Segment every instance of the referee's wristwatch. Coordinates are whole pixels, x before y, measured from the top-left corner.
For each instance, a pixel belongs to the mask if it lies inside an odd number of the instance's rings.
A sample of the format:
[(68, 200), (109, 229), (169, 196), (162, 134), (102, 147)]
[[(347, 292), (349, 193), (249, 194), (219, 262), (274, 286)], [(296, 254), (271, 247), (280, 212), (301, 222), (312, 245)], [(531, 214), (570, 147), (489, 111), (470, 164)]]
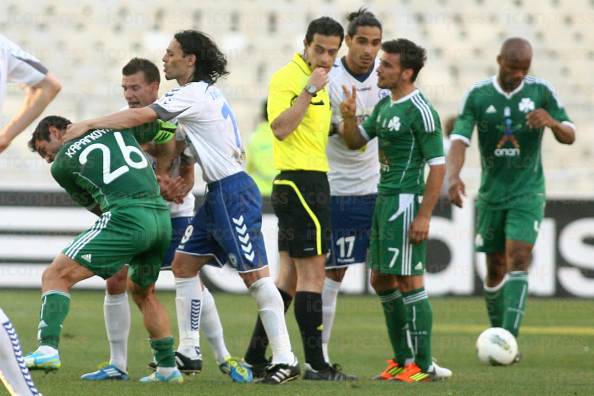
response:
[(313, 96), (315, 96), (318, 90), (316, 86), (312, 84), (307, 84), (304, 89), (306, 92)]

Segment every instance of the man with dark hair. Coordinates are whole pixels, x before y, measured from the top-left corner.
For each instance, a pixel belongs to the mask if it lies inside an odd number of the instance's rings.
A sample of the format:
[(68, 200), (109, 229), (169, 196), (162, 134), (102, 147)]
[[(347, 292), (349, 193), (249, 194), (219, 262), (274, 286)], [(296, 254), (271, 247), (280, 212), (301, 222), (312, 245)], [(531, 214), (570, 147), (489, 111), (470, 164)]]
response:
[[(104, 312), (107, 336), (110, 347), (110, 359), (108, 364), (91, 373), (84, 374), (81, 379), (94, 381), (103, 380), (128, 380), (127, 367), (127, 344), (131, 321), (126, 287), (128, 270), (125, 266), (121, 271), (106, 280), (106, 293), (104, 303)], [(176, 249), (193, 217), (195, 200), (191, 190), (194, 183), (194, 159), (184, 153), (183, 133), (178, 132), (171, 143), (178, 146), (175, 150), (179, 153), (167, 165), (171, 167), (166, 172), (183, 184), (178, 202), (168, 202), (171, 217), (172, 239), (161, 264), (161, 270), (171, 269), (171, 263)], [(149, 105), (157, 100), (160, 80), (159, 70), (149, 59), (133, 58), (122, 69), (122, 84), (123, 94), (129, 108), (137, 108)], [(203, 287), (202, 322), (205, 335), (213, 347), (217, 363), (221, 371), (232, 376), (233, 366), (227, 362), (231, 358), (225, 344), (222, 327), (213, 297), (202, 284), (197, 287)], [(202, 360), (188, 361), (176, 351), (178, 367), (182, 373), (189, 374), (200, 372), (202, 367)], [(147, 153), (152, 166), (156, 169), (157, 159), (165, 150), (159, 150), (164, 144), (157, 145), (149, 142), (142, 145), (143, 150)]]
[(171, 227), (166, 204), (161, 197), (155, 175), (138, 144), (153, 140), (157, 143), (165, 143), (173, 137), (171, 128), (164, 129), (160, 120), (129, 130), (108, 131), (95, 129), (75, 140), (65, 140), (64, 136), (70, 121), (60, 116), (50, 116), (40, 122), (29, 142), (29, 147), (50, 163), (52, 176), (75, 201), (100, 217), (92, 228), (82, 233), (60, 253), (42, 275), (42, 303), (38, 334), (39, 348), (24, 358), (26, 365), (32, 369), (55, 370), (62, 367), (58, 349), (62, 325), (68, 313), (70, 302), (70, 289), (77, 283), (94, 275), (108, 278), (119, 272), (127, 263), (130, 267), (129, 289), (144, 318), (157, 366), (157, 372), (141, 379), (141, 382), (183, 382), (182, 375), (176, 367), (169, 321), (166, 311), (156, 297), (154, 285), (159, 275), (160, 265), (171, 237)]
[(502, 327), (518, 337), (524, 313), (528, 290), (528, 270), (532, 257), (532, 251), (543, 218), (546, 201), (544, 173), (541, 158), (541, 145), (545, 128), (549, 128), (558, 142), (562, 144), (572, 144), (575, 140), (575, 128), (553, 88), (548, 82), (528, 75), (533, 55), (531, 45), (527, 40), (518, 37), (505, 40), (497, 58), (499, 69), (498, 74), (475, 84), (465, 97), (461, 112), (456, 119), (451, 137), (451, 145), (448, 157), (449, 197), (454, 205), (462, 207), (466, 187), (459, 177), (475, 124), (477, 126), (482, 169), (481, 184), (476, 202), (476, 225), (475, 250), (486, 253), (487, 259), (487, 272), (484, 285), (484, 294), (491, 327)]
[[(426, 59), (425, 50), (405, 38), (382, 43), (384, 53), (378, 71), (378, 87), (390, 90), (390, 95), (382, 99), (375, 107), (371, 115), (359, 126), (357, 120), (356, 88), (343, 87), (346, 98), (340, 106), (343, 119), (343, 137), (349, 149), (358, 149), (377, 136), (379, 149), (380, 179), (371, 232), (369, 266), (371, 270), (371, 283), (382, 301), (389, 337), (395, 356), (394, 367), (402, 370), (391, 379), (406, 382), (421, 382), (451, 377), (451, 371), (440, 367), (432, 361), (431, 347), (432, 317), (431, 305), (424, 287), (424, 272), (426, 265), (426, 246), (431, 215), (438, 198), (445, 171), (445, 161), (439, 116), (423, 94), (415, 87), (414, 82)], [(425, 187), (424, 168), (427, 163), (430, 170)]]
[[(273, 181), (272, 203), (279, 222), (278, 238), (280, 265), (277, 286), (284, 300), (286, 311), (295, 296), (295, 316), (301, 333), (306, 360), (304, 378), (308, 380), (345, 380), (353, 378), (343, 373), (339, 365), (330, 366), (324, 359), (322, 347), (322, 305), (321, 296), (324, 280), (324, 266), (329, 246), (330, 210), (329, 206), (328, 163), (325, 150), (327, 145), (331, 116), (330, 100), (326, 88), (329, 73), (343, 40), (343, 29), (339, 23), (329, 17), (322, 17), (310, 22), (304, 41), (304, 52), (294, 54), (292, 61), (274, 74), (270, 83), (268, 101), (268, 118), (275, 137), (273, 145), (275, 166), (280, 172)], [(258, 320), (249, 347), (244, 357), (257, 373), (266, 363), (265, 353), (268, 342), (262, 326)]]
[[(197, 360), (199, 357), (193, 343), (198, 330), (203, 295), (199, 283), (199, 271), (206, 264), (222, 265), (227, 262), (234, 266), (257, 302), (261, 319), (272, 344), (273, 360), (264, 383), (277, 384), (296, 377), (299, 373), (297, 360), (292, 352), (283, 312), (283, 301), (270, 276), (261, 227), (261, 196), (254, 182), (243, 170), (244, 151), (234, 113), (225, 98), (214, 84), (221, 77), (227, 74), (225, 57), (209, 37), (197, 31), (182, 31), (172, 39), (163, 58), (166, 79), (175, 79), (179, 85), (150, 106), (127, 110), (111, 115), (83, 122), (69, 127), (70, 136), (77, 136), (90, 128), (123, 126), (130, 127), (157, 119), (177, 120), (178, 127), (184, 131), (189, 147), (202, 169), (208, 188), (204, 203), (194, 217), (179, 245), (172, 266), (176, 283), (176, 305), (178, 317), (188, 318), (179, 322), (187, 344), (181, 345), (185, 358)], [(251, 370), (236, 362), (237, 381), (251, 382)]]
[(372, 141), (360, 150), (356, 151), (349, 150), (342, 137), (342, 119), (339, 107), (344, 98), (342, 85), (357, 87), (357, 120), (362, 123), (369, 115), (378, 101), (390, 93), (377, 87), (377, 68), (380, 62), (376, 58), (381, 45), (382, 27), (375, 15), (363, 8), (349, 14), (345, 43), (348, 49), (347, 55), (337, 61), (331, 71), (328, 89), (332, 107), (332, 130), (328, 141), (327, 152), (329, 167), (328, 177), (331, 195), (331, 215), (332, 237), (329, 256), (326, 262), (326, 277), (322, 294), (323, 310), (322, 344), (326, 361), (330, 363), (328, 348), (335, 315), (337, 296), (347, 269), (356, 264), (365, 263), (368, 249), (371, 221), (379, 177), (379, 165), (377, 159), (377, 141)]

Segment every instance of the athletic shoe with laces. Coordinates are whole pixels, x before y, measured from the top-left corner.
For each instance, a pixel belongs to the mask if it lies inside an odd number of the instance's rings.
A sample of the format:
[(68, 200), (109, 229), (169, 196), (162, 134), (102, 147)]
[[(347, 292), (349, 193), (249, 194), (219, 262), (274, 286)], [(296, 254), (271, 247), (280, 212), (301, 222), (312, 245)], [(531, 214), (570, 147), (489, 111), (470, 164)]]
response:
[(160, 382), (167, 383), (183, 383), (183, 377), (181, 373), (178, 369), (175, 369), (170, 375), (166, 376), (162, 375), (157, 371), (153, 372), (151, 375), (140, 378), (140, 383), (156, 383)]
[[(179, 352), (175, 352), (175, 358), (177, 367), (183, 374), (190, 375), (195, 375), (201, 372), (202, 366), (202, 358), (192, 359), (184, 355)], [(157, 366), (156, 362), (153, 361), (148, 363), (148, 367), (152, 370), (156, 370)]]
[(444, 380), (452, 376), (451, 370), (438, 366), (434, 361), (431, 366), (425, 371), (423, 371), (415, 362), (405, 366), (403, 371), (394, 378), (395, 381), (408, 382), (406, 383), (424, 382)]
[(388, 365), (381, 373), (377, 375), (372, 378), (374, 380), (385, 380), (385, 381), (394, 379), (396, 375), (400, 374), (404, 369), (404, 367), (398, 364), (395, 359), (390, 359), (386, 361)]
[(267, 367), (264, 375), (262, 379), (256, 382), (260, 384), (278, 385), (298, 379), (300, 372), (298, 361), (295, 359), (294, 365), (290, 365), (285, 363), (272, 364)]
[(240, 383), (249, 383), (253, 381), (253, 376), (251, 368), (247, 365), (236, 358), (229, 357), (225, 362), (219, 365), (219, 368), (222, 373), (229, 375), (233, 382)]
[(92, 381), (115, 380), (128, 380), (129, 378), (128, 374), (124, 371), (120, 369), (116, 366), (112, 364), (104, 364), (106, 365), (100, 366), (98, 370), (90, 373), (84, 374), (81, 377), (82, 380)]
[(303, 377), (304, 380), (310, 380), (333, 381), (349, 381), (356, 380), (356, 377), (342, 372), (342, 367), (338, 364), (334, 364), (323, 370), (315, 370), (307, 363), (305, 363), (305, 371)]
[(40, 347), (34, 352), (25, 356), (24, 359), (26, 366), (31, 370), (43, 370), (47, 372), (56, 370), (61, 367), (61, 361), (58, 353), (44, 353), (40, 351)]

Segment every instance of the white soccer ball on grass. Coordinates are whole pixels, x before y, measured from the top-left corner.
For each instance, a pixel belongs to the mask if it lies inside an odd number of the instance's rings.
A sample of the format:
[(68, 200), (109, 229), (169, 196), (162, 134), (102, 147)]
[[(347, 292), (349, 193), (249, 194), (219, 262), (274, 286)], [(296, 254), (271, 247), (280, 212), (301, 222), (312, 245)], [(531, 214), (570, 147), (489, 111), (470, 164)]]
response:
[(518, 346), (515, 337), (506, 329), (500, 327), (488, 328), (480, 334), (476, 342), (476, 345), (479, 359), (485, 363), (493, 365), (508, 365), (513, 363), (518, 353)]

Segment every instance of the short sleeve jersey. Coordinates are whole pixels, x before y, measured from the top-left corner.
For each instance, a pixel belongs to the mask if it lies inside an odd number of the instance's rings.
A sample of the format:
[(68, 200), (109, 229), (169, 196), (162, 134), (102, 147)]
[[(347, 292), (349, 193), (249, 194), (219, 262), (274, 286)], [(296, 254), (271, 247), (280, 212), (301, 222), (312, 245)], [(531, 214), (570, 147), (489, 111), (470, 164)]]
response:
[(545, 186), (541, 156), (541, 145), (544, 128), (533, 129), (528, 126), (526, 120), (527, 113), (539, 108), (545, 109), (556, 120), (573, 126), (555, 92), (546, 81), (528, 75), (512, 93), (505, 93), (498, 84), (497, 77), (492, 78), (476, 83), (466, 96), (463, 103), (461, 112), (457, 118), (451, 137), (454, 140), (462, 140), (469, 146), (474, 126), (477, 125), (481, 165), (481, 185), (479, 191), (479, 200), (492, 205), (503, 205), (528, 194), (545, 195)]
[(35, 85), (41, 81), (47, 75), (48, 71), (40, 62), (37, 58), (23, 50), (19, 46), (0, 34), (0, 109), (1, 111), (6, 89), (7, 83), (25, 84), (29, 86)]
[(217, 181), (242, 171), (245, 156), (240, 133), (235, 115), (227, 101), (218, 88), (205, 82), (191, 82), (183, 86), (172, 89), (150, 106), (157, 114), (160, 119), (174, 121), (185, 135), (189, 146), (202, 170), (203, 177), (207, 183)]
[[(377, 160), (378, 150), (377, 141), (373, 140), (359, 150), (350, 150), (340, 134), (336, 132), (329, 137), (327, 149), (327, 155), (330, 169), (328, 175), (332, 195), (345, 196), (373, 194), (377, 192), (377, 187), (379, 180), (379, 165)], [(343, 86), (356, 89), (357, 123), (360, 124), (367, 119), (380, 99), (389, 95), (389, 91), (377, 87), (377, 69), (380, 61), (376, 61), (374, 66), (366, 76), (355, 76), (348, 68), (344, 57), (334, 65), (329, 75), (330, 81), (328, 86), (332, 109), (332, 124), (339, 125), (342, 121), (340, 105), (345, 98), (343, 90)]]
[[(328, 172), (328, 163), (326, 155), (326, 148), (331, 121), (331, 112), (330, 101), (326, 87), (316, 93), (310, 100), (310, 104), (302, 120), (295, 130), (283, 140), (274, 139), (273, 148), (275, 167), (279, 170), (307, 170)], [(300, 54), (296, 53), (291, 62), (274, 73), (270, 82), (267, 106), (268, 121), (272, 124), (279, 115), (291, 107), (296, 99), (303, 91), (311, 74), (311, 70)]]
[(53, 177), (77, 203), (88, 208), (99, 205), (102, 212), (129, 206), (141, 206), (168, 209), (161, 196), (155, 174), (139, 145), (153, 139), (159, 132), (158, 123), (155, 122), (125, 131), (94, 130), (77, 139), (66, 142), (58, 152), (52, 164), (51, 171)]
[(368, 140), (378, 137), (380, 172), (380, 181), (378, 189), (379, 193), (405, 193), (422, 194), (425, 188), (424, 169), (426, 164), (433, 165), (445, 164), (442, 134), (439, 116), (433, 107), (419, 90), (415, 90), (410, 94), (394, 102), (390, 96), (384, 98), (377, 104), (372, 113), (359, 128), (363, 136)]

